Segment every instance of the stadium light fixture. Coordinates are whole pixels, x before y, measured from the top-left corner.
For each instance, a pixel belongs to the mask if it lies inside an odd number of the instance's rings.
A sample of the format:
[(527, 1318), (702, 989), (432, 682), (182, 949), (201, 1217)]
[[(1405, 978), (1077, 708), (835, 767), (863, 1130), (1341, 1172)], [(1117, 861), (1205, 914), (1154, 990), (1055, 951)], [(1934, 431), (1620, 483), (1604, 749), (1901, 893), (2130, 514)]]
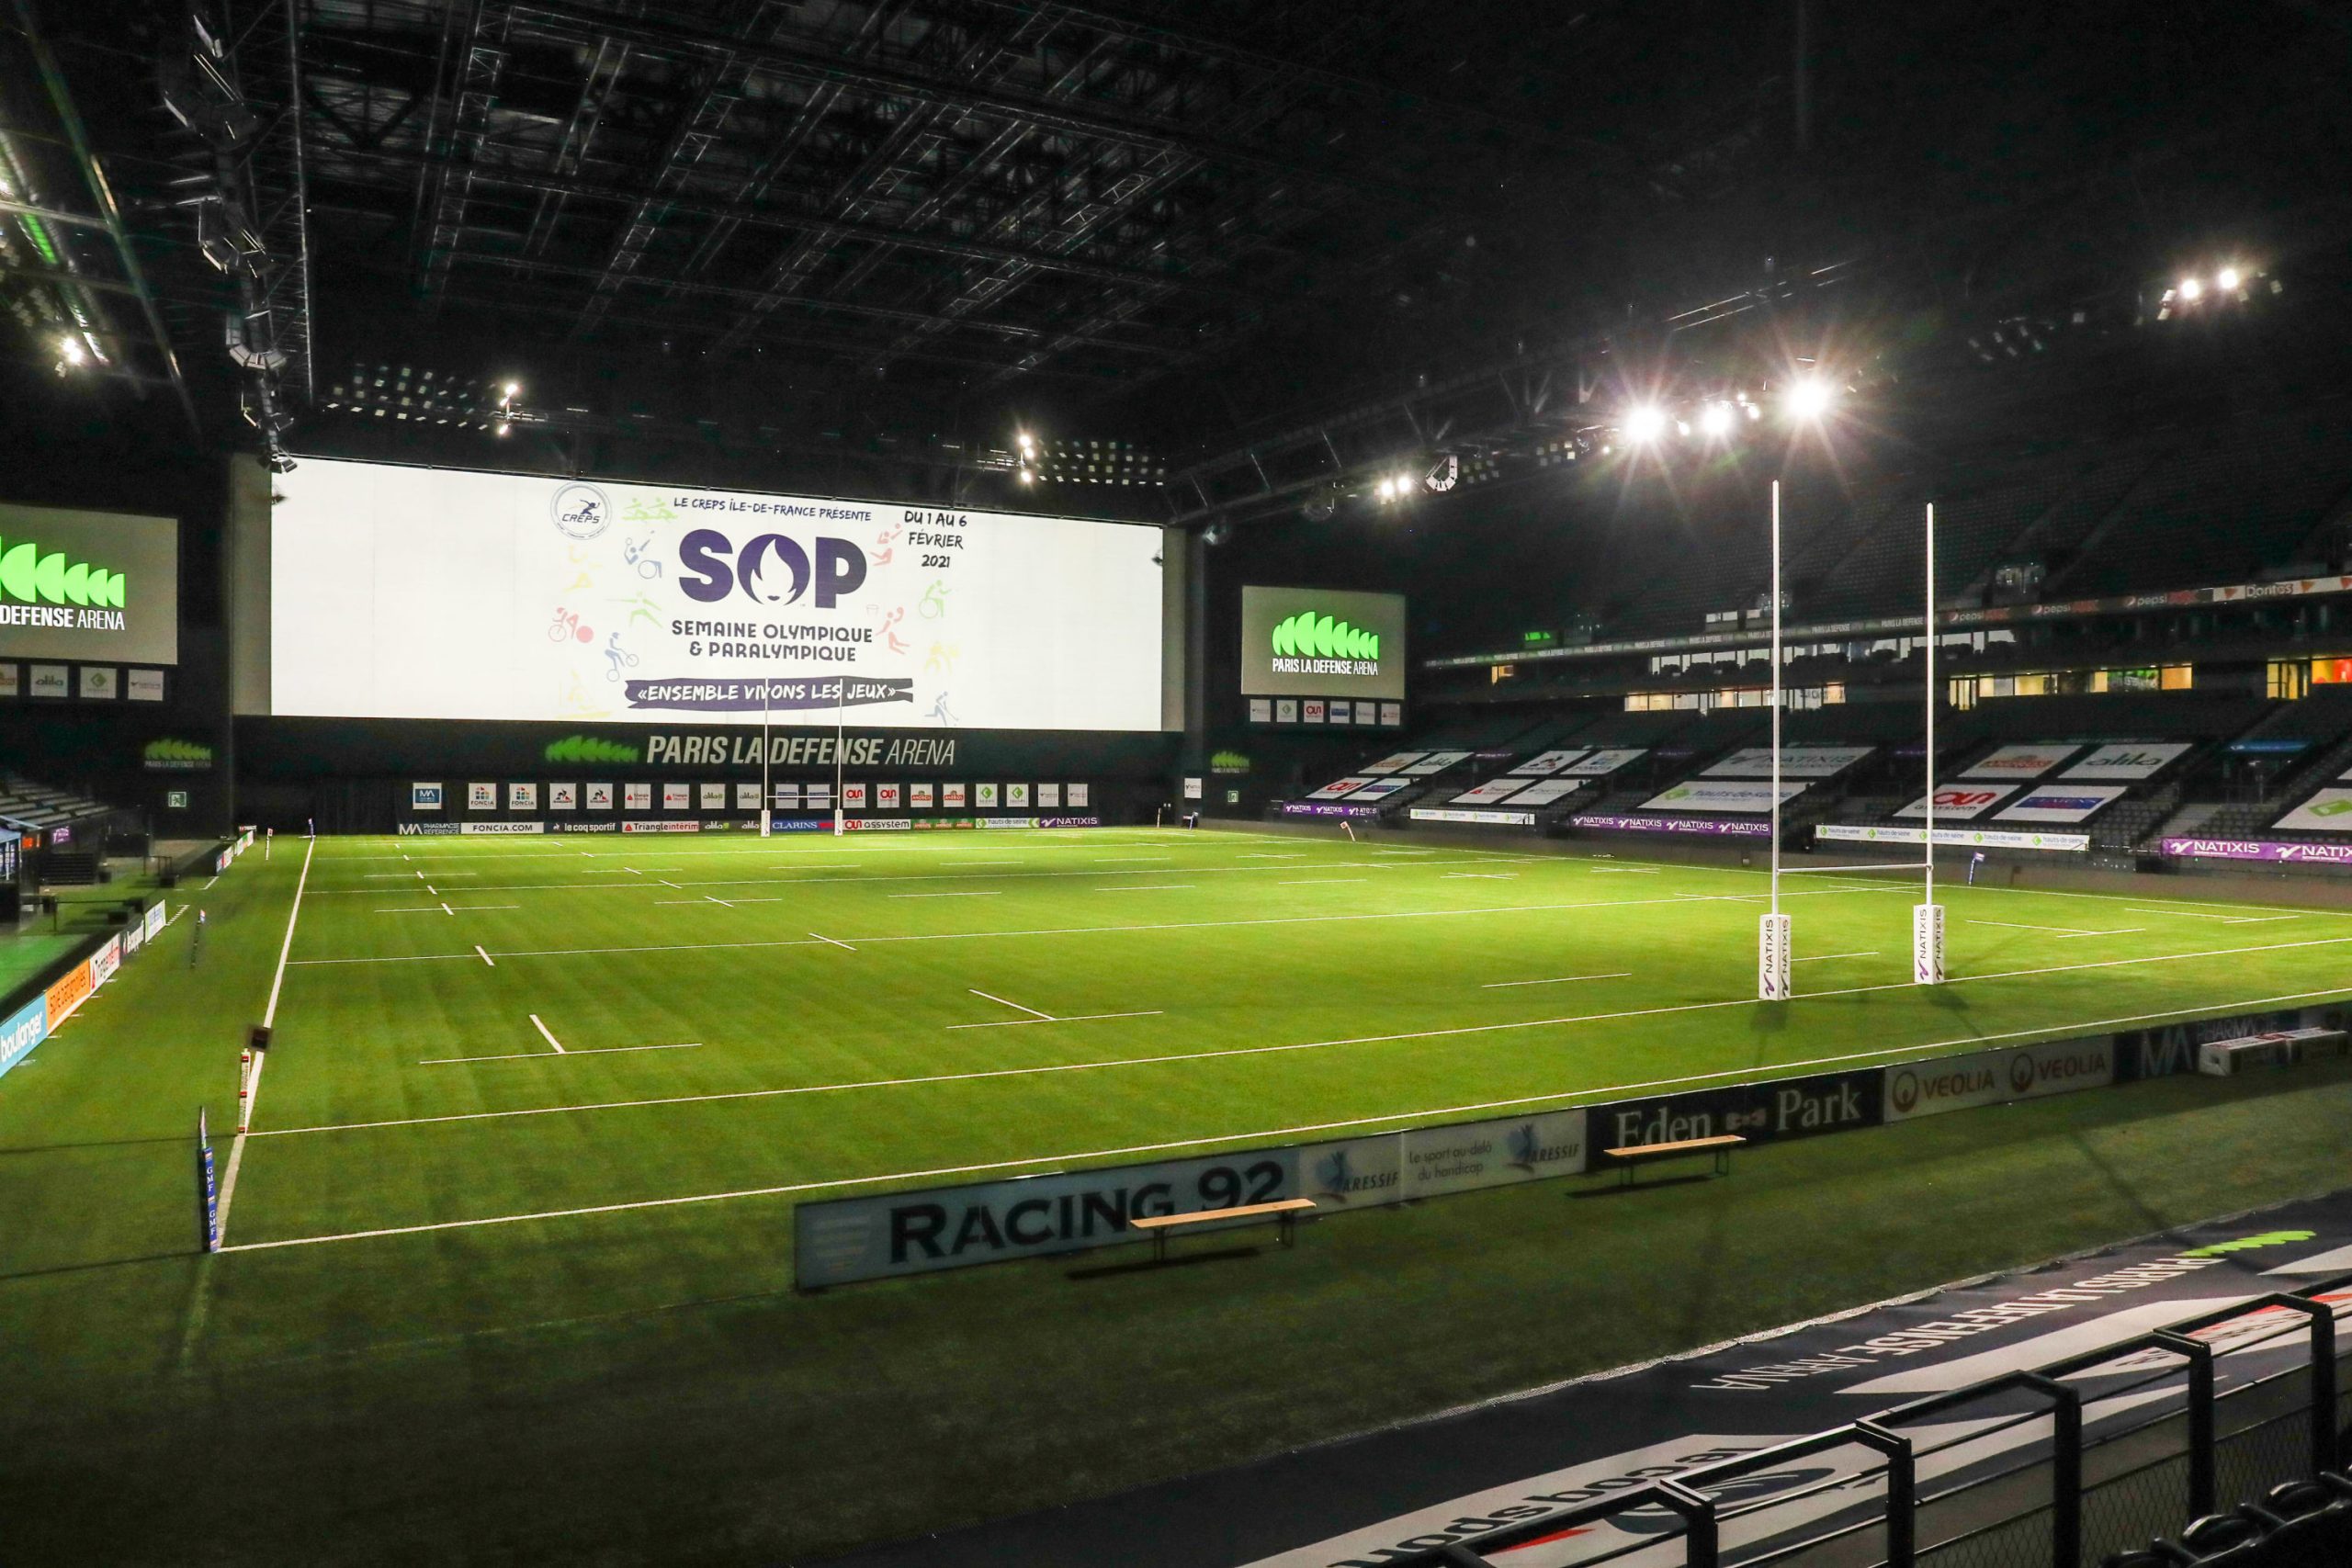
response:
[(495, 434), (501, 437), (507, 436), (511, 432), (511, 423), (503, 420), (497, 424)]
[(503, 400), (511, 403), (519, 397), (521, 389), (519, 382), (510, 381), (505, 383), (503, 390)]
[(1668, 421), (1666, 412), (1657, 404), (1645, 403), (1635, 405), (1625, 413), (1621, 422), (1622, 432), (1628, 440), (1639, 444), (1650, 444), (1661, 439), (1667, 432)]
[(1734, 430), (1736, 417), (1730, 404), (1718, 401), (1708, 404), (1701, 412), (1700, 428), (1708, 436), (1718, 439), (1727, 436)]
[(61, 356), (60, 369), (83, 367), (88, 361), (88, 349), (77, 334), (68, 333), (61, 336), (59, 343)]
[(1835, 389), (1824, 377), (1810, 373), (1798, 377), (1788, 388), (1784, 400), (1789, 417), (1800, 421), (1817, 421), (1826, 416), (1835, 399)]
[(1029, 485), (1035, 482), (1035, 476), (1032, 470), (1024, 467), (1018, 469), (1019, 482), (1024, 485)]
[(2202, 296), (2204, 288), (2201, 279), (2190, 276), (2181, 280), (2176, 288), (2179, 298), (2185, 301), (2193, 303)]
[(2215, 280), (2218, 287), (2224, 292), (2234, 292), (2240, 286), (2244, 276), (2236, 266), (2224, 266), (2218, 273)]

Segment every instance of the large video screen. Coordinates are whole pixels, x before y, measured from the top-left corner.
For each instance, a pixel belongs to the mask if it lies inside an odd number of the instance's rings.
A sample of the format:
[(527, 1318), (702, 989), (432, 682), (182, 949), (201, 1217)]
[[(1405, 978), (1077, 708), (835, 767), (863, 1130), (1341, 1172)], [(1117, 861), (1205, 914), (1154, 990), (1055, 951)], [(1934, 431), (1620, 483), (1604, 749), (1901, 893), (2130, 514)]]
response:
[(1242, 589), (1241, 684), (1245, 694), (1403, 699), (1406, 688), (1406, 600), (1399, 594), (1247, 586)]
[(1144, 730), (1162, 728), (1163, 598), (1158, 528), (1069, 519), (303, 458), (275, 483), (281, 499), (268, 516), (268, 709), (277, 715), (563, 721), (694, 718), (711, 722), (851, 722), (897, 728)]
[(177, 524), (166, 518), (0, 504), (0, 656), (162, 665), (177, 663)]

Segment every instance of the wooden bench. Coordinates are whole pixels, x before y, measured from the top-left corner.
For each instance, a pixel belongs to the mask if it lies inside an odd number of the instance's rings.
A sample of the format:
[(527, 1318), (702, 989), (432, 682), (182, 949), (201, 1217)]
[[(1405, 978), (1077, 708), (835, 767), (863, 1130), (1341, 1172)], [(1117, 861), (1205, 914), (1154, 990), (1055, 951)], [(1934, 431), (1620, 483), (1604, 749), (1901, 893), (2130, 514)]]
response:
[(1733, 1134), (1707, 1137), (1611, 1148), (1600, 1151), (1605, 1157), (1618, 1162), (1625, 1176), (1622, 1186), (1632, 1187), (1634, 1168), (1643, 1163), (1709, 1152), (1713, 1156), (1713, 1174), (1728, 1175), (1731, 1150), (1747, 1143), (1746, 1137)]
[(1294, 1245), (1296, 1216), (1317, 1207), (1311, 1199), (1295, 1198), (1249, 1205), (1135, 1218), (1129, 1222), (1132, 1228), (1149, 1232), (1154, 1245), (1154, 1263), (1165, 1262), (1169, 1235), (1182, 1227), (1210, 1223), (1250, 1219), (1274, 1218), (1278, 1223), (1281, 1246), (1288, 1248)]

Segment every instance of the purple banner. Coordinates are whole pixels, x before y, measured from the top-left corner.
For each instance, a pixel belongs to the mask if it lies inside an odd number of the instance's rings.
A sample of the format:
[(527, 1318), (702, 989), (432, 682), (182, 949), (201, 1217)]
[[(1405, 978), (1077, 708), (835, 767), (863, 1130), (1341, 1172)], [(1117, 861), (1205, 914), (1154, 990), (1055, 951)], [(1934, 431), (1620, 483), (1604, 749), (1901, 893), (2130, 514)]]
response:
[(2267, 840), (2184, 838), (2166, 838), (2162, 840), (2162, 853), (2170, 857), (2279, 863), (2303, 863), (2331, 864), (2352, 864), (2352, 843), (2304, 843)]
[(1284, 815), (1374, 818), (1379, 815), (1379, 807), (1373, 806), (1361, 806), (1337, 802), (1295, 801), (1283, 803), (1282, 809)]
[(1575, 827), (1613, 831), (1684, 833), (1747, 837), (1770, 837), (1770, 822), (1705, 818), (1632, 817), (1595, 814), (1577, 814), (1569, 819)]

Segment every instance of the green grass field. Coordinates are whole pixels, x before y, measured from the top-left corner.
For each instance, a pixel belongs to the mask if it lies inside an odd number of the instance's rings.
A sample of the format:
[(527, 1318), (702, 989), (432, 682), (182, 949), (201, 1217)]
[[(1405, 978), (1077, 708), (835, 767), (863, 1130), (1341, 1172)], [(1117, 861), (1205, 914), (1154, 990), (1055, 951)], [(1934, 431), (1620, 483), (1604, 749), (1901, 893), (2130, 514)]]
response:
[[(2352, 1081), (2335, 1068), (2248, 1081), (2177, 1080), (1755, 1152), (1734, 1179), (1569, 1206), (1554, 1182), (1318, 1226), (1295, 1254), (1080, 1282), (1053, 1261), (796, 1298), (789, 1291), (795, 1197), (1408, 1122), (2352, 994), (2352, 913), (2123, 895), (1948, 887), (1951, 985), (1907, 984), (1914, 878), (1792, 878), (1799, 999), (1782, 1008), (1752, 1001), (1758, 874), (1401, 840), (1109, 830), (852, 837), (331, 840), (247, 859), (196, 899), (211, 912), (208, 951), (190, 966), (186, 919), (0, 1087), (0, 1509), (43, 1561), (775, 1561), (1163, 1476), (2169, 1224), (2339, 1184)], [(237, 1045), (276, 991), (276, 1031), (219, 1258), (195, 1259), (187, 1135), (198, 1103), (232, 1127)], [(1465, 1267), (1503, 1299), (1430, 1333)], [(1618, 1263), (1563, 1280), (1565, 1249)]]

